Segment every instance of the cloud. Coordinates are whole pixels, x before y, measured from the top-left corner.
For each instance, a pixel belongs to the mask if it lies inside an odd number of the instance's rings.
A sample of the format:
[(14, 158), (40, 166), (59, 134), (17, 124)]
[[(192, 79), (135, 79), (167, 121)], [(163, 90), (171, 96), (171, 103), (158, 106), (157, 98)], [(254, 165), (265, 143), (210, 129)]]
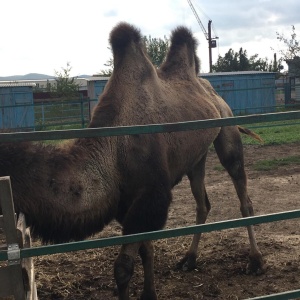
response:
[[(172, 30), (179, 25), (184, 25), (191, 29), (199, 40), (199, 55), (202, 60), (202, 66), (207, 72), (208, 58), (207, 41), (187, 1), (183, 0), (146, 1), (134, 0), (112, 0), (108, 1), (88, 0), (84, 2), (77, 0), (53, 0), (49, 2), (34, 0), (2, 0), (0, 24), (1, 31), (0, 58), (0, 76), (37, 72), (51, 75), (70, 61), (74, 75), (95, 73), (104, 68), (104, 64), (111, 56), (108, 40), (111, 29), (120, 21), (126, 21), (140, 28), (143, 35), (161, 38), (165, 36), (169, 37)], [(247, 50), (249, 54), (254, 52), (262, 56), (267, 55), (271, 58), (273, 54), (269, 45), (277, 45), (276, 32), (283, 33), (288, 36), (291, 31), (291, 25), (295, 25), (299, 32), (300, 26), (299, 12), (300, 8), (300, 1), (257, 0), (249, 1), (232, 0), (214, 1), (199, 1), (193, 0), (192, 2), (205, 28), (209, 19), (212, 19), (216, 34), (220, 37), (219, 48), (213, 50), (213, 62), (218, 54), (222, 54), (228, 51), (230, 47), (242, 47)]]

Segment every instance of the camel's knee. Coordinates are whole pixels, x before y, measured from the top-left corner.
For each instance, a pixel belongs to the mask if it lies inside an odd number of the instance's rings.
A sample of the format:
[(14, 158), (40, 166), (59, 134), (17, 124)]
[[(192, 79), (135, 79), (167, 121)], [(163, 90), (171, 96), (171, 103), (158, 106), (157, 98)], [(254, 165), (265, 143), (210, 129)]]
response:
[(114, 266), (114, 275), (118, 289), (122, 289), (127, 288), (129, 282), (134, 272), (134, 259), (130, 256), (126, 254), (121, 253), (116, 260)]
[(240, 210), (243, 217), (244, 217), (254, 216), (254, 210), (252, 205), (250, 206), (242, 207), (241, 205)]
[(206, 190), (205, 191), (205, 203), (206, 211), (206, 215), (208, 215), (208, 213), (209, 213), (211, 209), (211, 205), (209, 200), (208, 197)]
[(197, 205), (196, 210), (197, 216), (196, 220), (197, 224), (205, 223), (206, 220), (209, 213), (211, 209), (211, 205), (209, 200), (205, 188), (204, 190), (205, 194), (204, 199), (204, 201), (200, 201), (196, 199), (197, 201)]
[(139, 249), (139, 254), (142, 260), (143, 264), (148, 261), (152, 259), (153, 259), (154, 255), (154, 248), (152, 243), (150, 242), (152, 241), (147, 241), (143, 243)]
[(253, 207), (252, 202), (247, 194), (247, 201), (241, 202), (240, 210), (243, 217), (255, 216), (254, 215), (254, 211)]

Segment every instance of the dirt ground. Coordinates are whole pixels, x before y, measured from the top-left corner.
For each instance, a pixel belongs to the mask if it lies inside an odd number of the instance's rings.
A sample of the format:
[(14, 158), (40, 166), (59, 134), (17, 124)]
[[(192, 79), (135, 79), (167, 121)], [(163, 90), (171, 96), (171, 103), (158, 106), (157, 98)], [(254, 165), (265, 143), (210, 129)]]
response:
[[(261, 276), (245, 275), (249, 246), (246, 228), (241, 228), (226, 230), (204, 234), (200, 244), (196, 270), (189, 272), (175, 271), (175, 265), (185, 253), (191, 240), (190, 236), (155, 241), (155, 273), (156, 287), (159, 299), (246, 299), (300, 288), (300, 219), (256, 225), (255, 228), (258, 244), (268, 266), (267, 272)], [(118, 254), (119, 246), (40, 257), (34, 259), (39, 299), (117, 299), (115, 292), (115, 285), (113, 277), (113, 262)], [(249, 194), (253, 202), (256, 215), (292, 210), (300, 208), (300, 165), (281, 166), (271, 171), (255, 171), (253, 167), (254, 161), (300, 155), (300, 143), (277, 146), (245, 146), (245, 163), (248, 176)], [(207, 222), (226, 220), (240, 217), (239, 202), (230, 179), (226, 172), (222, 170), (215, 152), (211, 150), (207, 159), (206, 186), (212, 209)], [(173, 191), (173, 202), (170, 208), (167, 228), (173, 228), (194, 225), (195, 215), (195, 205), (186, 177)], [(143, 274), (139, 258), (137, 258), (133, 277), (130, 285), (131, 299), (139, 299), (143, 285)], [(120, 225), (113, 223), (100, 234), (92, 238), (106, 237), (120, 234)], [(34, 245), (38, 245), (40, 241), (34, 241)]]

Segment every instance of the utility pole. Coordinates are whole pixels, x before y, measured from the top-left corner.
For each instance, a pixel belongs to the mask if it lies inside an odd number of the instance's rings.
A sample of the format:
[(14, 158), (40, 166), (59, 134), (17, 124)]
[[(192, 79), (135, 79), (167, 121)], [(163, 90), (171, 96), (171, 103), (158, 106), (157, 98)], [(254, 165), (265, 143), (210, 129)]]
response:
[(216, 39), (218, 39), (218, 37), (212, 37), (211, 32), (211, 26), (212, 20), (209, 20), (208, 25), (208, 31), (207, 33), (195, 9), (191, 1), (192, 0), (187, 0), (189, 4), (191, 9), (195, 16), (205, 36), (208, 41), (209, 55), (209, 71), (211, 74), (212, 70), (212, 48), (216, 48), (217, 44), (216, 43)]
[(212, 44), (211, 29), (211, 25), (212, 21), (210, 20), (209, 19), (208, 26), (208, 39), (209, 55), (209, 71), (211, 74), (212, 70)]
[(216, 46), (216, 39), (218, 39), (218, 37), (212, 38), (211, 33), (211, 24), (212, 22), (213, 21), (209, 20), (208, 25), (208, 39), (207, 37), (208, 42), (209, 52), (209, 71), (211, 74), (212, 70), (212, 48), (216, 48), (217, 44)]

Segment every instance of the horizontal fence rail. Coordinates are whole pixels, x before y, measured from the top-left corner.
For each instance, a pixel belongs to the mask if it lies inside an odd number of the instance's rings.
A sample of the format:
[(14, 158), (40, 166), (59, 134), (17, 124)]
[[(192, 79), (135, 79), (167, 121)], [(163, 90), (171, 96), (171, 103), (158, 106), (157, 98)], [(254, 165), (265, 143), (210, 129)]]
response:
[[(270, 214), (237, 219), (203, 224), (171, 229), (162, 230), (136, 234), (125, 236), (121, 236), (105, 238), (60, 244), (50, 245), (24, 249), (20, 250), (22, 258), (67, 252), (83, 250), (95, 248), (100, 248), (122, 244), (125, 244), (148, 240), (154, 240), (168, 238), (194, 234), (241, 227), (258, 224), (278, 221), (297, 218), (300, 218), (300, 210), (293, 210), (280, 213)], [(7, 252), (0, 252), (0, 261), (7, 260)]]
[(262, 296), (253, 298), (249, 298), (248, 300), (258, 300), (262, 299), (271, 300), (284, 300), (297, 299), (295, 298), (300, 299), (297, 297), (300, 297), (300, 289), (297, 290), (291, 291), (290, 291), (282, 293), (274, 294), (266, 296)]
[(90, 137), (105, 136), (103, 137), (112, 136), (144, 134), (151, 134), (156, 133), (184, 131), (210, 128), (236, 125), (249, 124), (261, 122), (269, 122), (296, 119), (300, 119), (300, 111), (290, 111), (292, 112), (273, 113), (245, 116), (224, 118), (220, 119), (200, 120), (183, 122), (159, 124), (139, 125), (131, 126), (109, 127), (64, 130), (46, 131), (33, 132), (1, 133), (0, 136), (0, 142), (13, 142), (28, 141), (49, 140), (66, 139)]

